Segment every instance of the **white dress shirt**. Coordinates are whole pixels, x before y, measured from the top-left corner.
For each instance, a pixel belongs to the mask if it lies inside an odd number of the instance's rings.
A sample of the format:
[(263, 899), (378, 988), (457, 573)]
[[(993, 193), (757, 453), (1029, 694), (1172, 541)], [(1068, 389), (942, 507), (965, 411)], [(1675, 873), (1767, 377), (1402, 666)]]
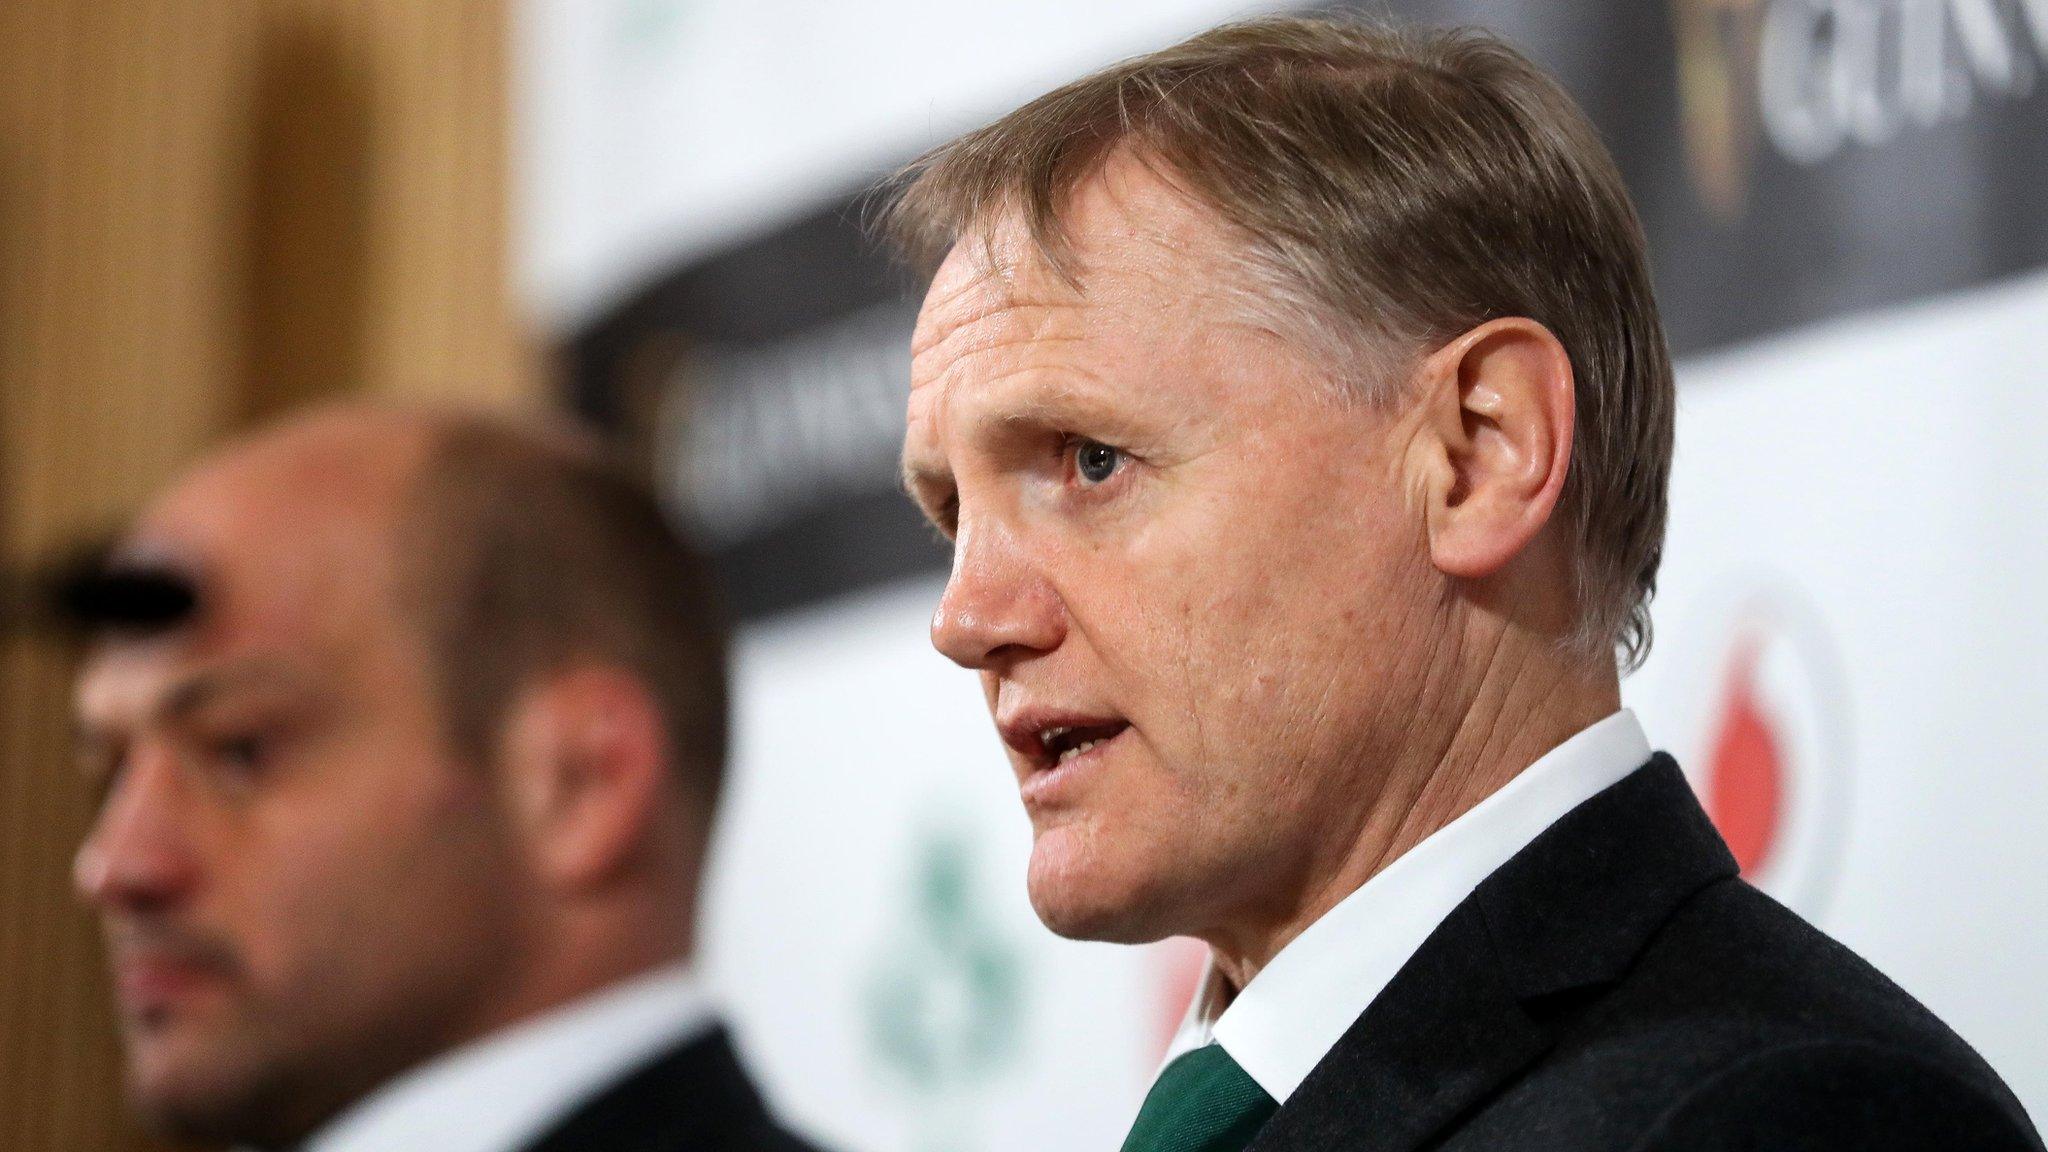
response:
[(1286, 944), (1219, 1015), (1216, 1010), (1223, 991), (1212, 963), (1161, 1065), (1191, 1050), (1215, 1041), (1271, 1096), (1283, 1104), (1443, 920), (1487, 877), (1569, 811), (1646, 763), (1652, 750), (1633, 713), (1624, 709), (1590, 726), (1536, 761), (1508, 784), (1398, 858)]
[(648, 973), (435, 1058), (400, 1075), (343, 1112), (304, 1144), (303, 1152), (390, 1152), (395, 1149), (431, 1149), (435, 1152), (511, 1152), (537, 1138), (572, 1111), (665, 1050), (710, 1030), (714, 1019), (710, 1003), (690, 967), (679, 964)]

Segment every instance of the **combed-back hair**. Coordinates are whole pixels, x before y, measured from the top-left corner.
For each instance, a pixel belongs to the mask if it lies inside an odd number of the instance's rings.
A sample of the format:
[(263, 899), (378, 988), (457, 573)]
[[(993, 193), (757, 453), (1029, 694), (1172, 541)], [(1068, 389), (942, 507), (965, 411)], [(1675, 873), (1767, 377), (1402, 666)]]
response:
[(674, 532), (650, 487), (588, 440), (564, 428), (529, 428), (478, 416), (463, 416), (440, 425), (410, 500), (400, 535), (401, 605), (421, 624), (431, 646), (451, 742), (459, 753), (485, 764), (493, 759), (506, 715), (518, 694), (548, 674), (585, 662), (625, 669), (645, 683), (663, 717), (677, 780), (707, 825), (721, 790), (728, 741), (726, 631), (706, 565)]
[(1321, 357), (1354, 396), (1391, 403), (1418, 357), (1488, 319), (1520, 315), (1546, 325), (1561, 341), (1575, 370), (1576, 433), (1560, 509), (1573, 551), (1573, 589), (1580, 625), (1571, 642), (1590, 656), (1618, 651), (1631, 668), (1648, 652), (1649, 613), (1664, 535), (1675, 399), (1669, 356), (1651, 286), (1641, 226), (1611, 157), (1577, 106), (1549, 76), (1502, 40), (1478, 30), (1406, 30), (1353, 16), (1273, 16), (1226, 25), (1082, 78), (929, 152), (900, 173), (880, 221), (885, 231), (927, 270), (959, 242), (990, 242), (999, 223), (1021, 218), (1042, 260), (1074, 286), (1083, 282), (1061, 220), (1070, 196), (1119, 151), (1143, 161), (1215, 213), (1242, 242), (1243, 295), (1257, 319)]

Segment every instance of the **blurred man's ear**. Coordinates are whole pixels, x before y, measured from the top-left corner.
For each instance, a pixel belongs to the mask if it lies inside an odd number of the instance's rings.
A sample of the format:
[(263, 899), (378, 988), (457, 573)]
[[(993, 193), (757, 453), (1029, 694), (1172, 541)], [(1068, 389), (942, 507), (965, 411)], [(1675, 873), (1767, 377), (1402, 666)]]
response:
[(1514, 317), (1492, 320), (1457, 337), (1421, 362), (1414, 387), (1422, 423), (1410, 461), (1412, 490), (1423, 494), (1432, 561), (1447, 576), (1476, 580), (1493, 576), (1527, 550), (1551, 518), (1565, 483), (1574, 435), (1574, 376), (1567, 352), (1549, 329), (1531, 319)]
[(507, 720), (501, 767), (515, 832), (532, 869), (544, 880), (567, 891), (599, 886), (647, 851), (658, 824), (668, 773), (666, 732), (651, 693), (636, 676), (616, 668), (590, 664), (550, 676), (520, 695)]

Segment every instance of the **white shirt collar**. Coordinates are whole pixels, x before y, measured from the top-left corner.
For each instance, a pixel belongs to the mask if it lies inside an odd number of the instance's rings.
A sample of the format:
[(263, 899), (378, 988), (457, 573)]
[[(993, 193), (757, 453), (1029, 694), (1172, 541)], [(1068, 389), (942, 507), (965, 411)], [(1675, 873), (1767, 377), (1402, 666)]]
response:
[(1508, 784), (1395, 860), (1287, 944), (1218, 1016), (1215, 1012), (1218, 988), (1214, 965), (1207, 971), (1162, 1064), (1214, 1041), (1275, 1099), (1283, 1104), (1447, 916), (1487, 877), (1569, 811), (1646, 763), (1652, 751), (1634, 713), (1624, 709), (1590, 726), (1536, 761)]
[(576, 1108), (660, 1052), (710, 1029), (714, 1019), (709, 1000), (689, 966), (677, 964), (652, 971), (433, 1059), (400, 1075), (346, 1110), (307, 1142), (302, 1152), (382, 1152), (404, 1148), (434, 1149), (438, 1152), (511, 1152), (536, 1138)]

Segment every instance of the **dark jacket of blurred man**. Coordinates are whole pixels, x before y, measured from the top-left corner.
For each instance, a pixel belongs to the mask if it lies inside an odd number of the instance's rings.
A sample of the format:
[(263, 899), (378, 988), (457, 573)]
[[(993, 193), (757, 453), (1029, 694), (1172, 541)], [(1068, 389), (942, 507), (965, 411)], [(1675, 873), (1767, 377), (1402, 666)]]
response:
[(82, 751), (106, 790), (97, 821), (76, 857), (76, 886), (104, 921), (134, 1106), (163, 1132), (196, 1140), (317, 1152), (803, 1149), (762, 1107), (690, 965), (699, 883), (726, 750), (724, 647), (699, 564), (668, 534), (651, 496), (569, 438), (449, 415), (336, 409), (254, 437), (201, 464), (142, 514), (79, 605), (99, 632), (76, 692)]
[(905, 483), (955, 547), (951, 577), (931, 623), (936, 647), (980, 674), (1035, 833), (1028, 888), (1041, 919), (1066, 936), (1137, 943), (1185, 933), (1210, 944), (1209, 978), (1132, 1128), (1125, 1149), (2040, 1149), (2020, 1105), (1966, 1044), (1862, 961), (1747, 885), (1673, 764), (1619, 705), (1618, 664), (1641, 655), (1664, 527), (1675, 396), (1637, 222), (1616, 170), (1590, 125), (1554, 82), (1500, 41), (1481, 34), (1401, 32), (1338, 19), (1273, 18), (1221, 28), (1074, 83), (936, 151), (911, 168), (891, 221), (912, 246), (940, 260), (914, 335)]

